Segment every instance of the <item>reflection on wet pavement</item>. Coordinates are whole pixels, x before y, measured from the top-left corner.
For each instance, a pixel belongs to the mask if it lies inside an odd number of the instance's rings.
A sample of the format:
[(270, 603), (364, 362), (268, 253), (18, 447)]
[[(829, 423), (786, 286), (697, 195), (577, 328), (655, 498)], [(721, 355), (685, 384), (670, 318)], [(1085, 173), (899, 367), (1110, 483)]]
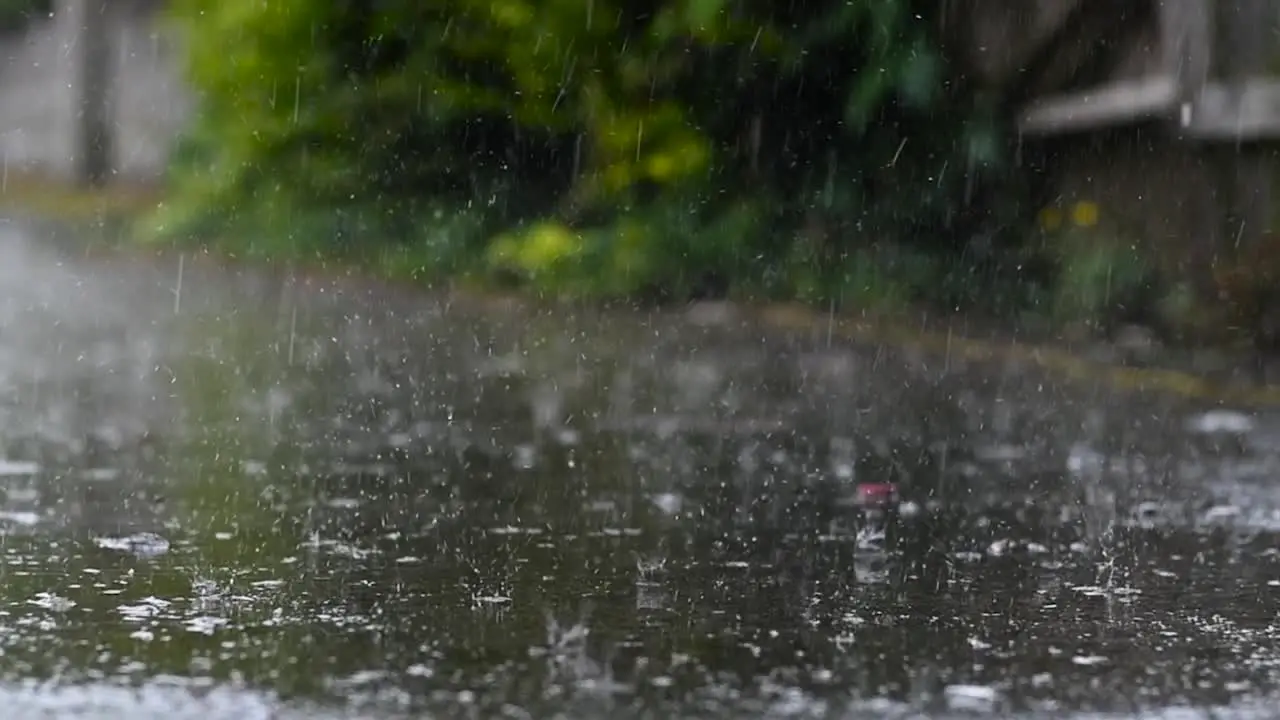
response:
[[(1273, 417), (1053, 378), (1012, 359), (958, 359), (832, 340), (825, 334), (765, 332), (729, 314), (549, 309), (433, 296), (357, 283), (253, 276), (191, 260), (84, 260), (33, 245), (12, 228), (0, 236), (0, 699), (15, 717), (509, 717), (1159, 717), (1280, 718), (1280, 643), (1274, 623), (1280, 579), (1280, 423)], [(858, 503), (858, 485), (892, 483), (899, 492), (884, 520), (873, 520)]]

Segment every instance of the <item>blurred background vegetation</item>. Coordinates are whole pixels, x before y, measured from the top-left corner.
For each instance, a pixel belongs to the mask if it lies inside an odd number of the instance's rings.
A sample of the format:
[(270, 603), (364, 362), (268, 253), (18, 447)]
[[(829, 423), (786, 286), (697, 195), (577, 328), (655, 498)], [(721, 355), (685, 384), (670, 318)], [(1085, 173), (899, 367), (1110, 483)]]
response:
[(42, 17), (48, 17), (53, 11), (53, 0), (0, 0), (0, 32), (12, 32), (24, 29), (32, 19)]
[(951, 71), (940, 30), (944, 3), (933, 0), (816, 0), (788, 3), (757, 0), (389, 0), (373, 3), (346, 0), (176, 0), (173, 10), (189, 41), (189, 76), (201, 100), (198, 120), (177, 151), (164, 207), (151, 225), (157, 237), (184, 242), (197, 237), (245, 258), (355, 261), (420, 281), (499, 281), (558, 295), (660, 300), (723, 295), (793, 299), (863, 310), (934, 302), (948, 307), (1025, 308), (1054, 302), (1052, 259), (1026, 240), (1036, 228), (1034, 187), (1014, 165), (1004, 109)]

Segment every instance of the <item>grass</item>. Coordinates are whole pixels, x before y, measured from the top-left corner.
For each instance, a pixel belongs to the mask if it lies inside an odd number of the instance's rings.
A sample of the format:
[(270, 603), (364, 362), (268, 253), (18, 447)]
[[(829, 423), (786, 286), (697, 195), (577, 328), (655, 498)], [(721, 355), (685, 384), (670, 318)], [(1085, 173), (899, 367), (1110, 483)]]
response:
[(0, 210), (17, 211), (23, 214), (69, 220), (77, 224), (101, 221), (109, 219), (134, 218), (157, 207), (164, 196), (159, 186), (136, 183), (118, 183), (102, 188), (78, 187), (44, 174), (20, 172), (9, 170), (0, 179)]
[(19, 218), (35, 224), (50, 242), (71, 247), (84, 254), (122, 250), (130, 244), (131, 231), (134, 221), (157, 208), (163, 199), (163, 193), (159, 185), (138, 183), (117, 183), (104, 187), (77, 186), (47, 174), (9, 170), (0, 176), (0, 214)]

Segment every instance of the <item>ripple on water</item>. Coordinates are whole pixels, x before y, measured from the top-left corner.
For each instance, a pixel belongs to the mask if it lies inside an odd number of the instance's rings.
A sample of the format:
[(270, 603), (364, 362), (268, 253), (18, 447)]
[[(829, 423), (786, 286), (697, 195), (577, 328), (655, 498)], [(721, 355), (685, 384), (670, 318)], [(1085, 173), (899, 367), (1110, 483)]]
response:
[(103, 549), (125, 553), (141, 558), (154, 558), (167, 554), (172, 546), (169, 540), (155, 533), (136, 533), (128, 536), (103, 536), (94, 538), (94, 544)]
[(4, 459), (0, 459), (0, 477), (23, 477), (36, 475), (40, 470), (40, 464), (35, 462)]
[[(684, 336), (657, 313), (629, 323), (644, 344), (594, 343), (571, 313), (551, 317), (552, 333), (572, 338), (567, 355), (542, 355), (521, 321), (506, 340), (490, 318), (421, 322), (423, 297), (398, 317), (377, 298), (356, 313), (349, 297), (304, 308), (316, 326), (282, 344), (278, 312), (216, 312), (166, 335), (153, 310), (170, 307), (169, 284), (85, 272), (89, 293), (69, 303), (58, 290), (82, 282), (59, 265), (34, 274), (0, 262), (0, 285), (27, 298), (3, 305), (6, 332), (42, 341), (54, 326), (69, 350), (25, 355), (0, 347), (6, 389), (0, 412), (35, 428), (33, 445), (1, 445), (0, 476), (40, 493), (6, 491), (2, 651), (8, 680), (39, 673), (91, 683), (0, 685), (0, 717), (140, 717), (189, 718), (394, 717), (412, 703), (443, 717), (920, 717), (1195, 718), (1206, 714), (1173, 703), (1212, 695), (1220, 718), (1278, 718), (1280, 703), (1256, 700), (1280, 679), (1273, 632), (1278, 563), (1239, 536), (1268, 528), (1280, 506), (1265, 417), (1219, 409), (1204, 415), (1021, 375), (938, 379), (937, 366), (880, 348), (827, 347), (817, 362), (802, 338), (775, 343), (747, 333), (717, 345)], [(856, 484), (891, 476), (904, 487), (902, 534), (867, 530), (846, 502)], [(165, 478), (165, 518), (99, 512), (113, 501), (143, 506), (136, 484), (148, 473)], [(348, 703), (346, 709), (288, 701), (213, 676), (320, 698), (319, 683)], [(1152, 705), (1140, 713), (1080, 714), (1061, 705), (1114, 707), (1146, 696)], [(157, 397), (182, 406), (171, 425), (144, 412)], [(84, 528), (65, 520), (73, 508), (99, 537), (86, 569)], [(134, 527), (165, 528), (183, 552), (159, 535), (126, 533)], [(160, 386), (121, 382), (153, 368)], [(158, 300), (136, 303), (131, 293), (158, 286)], [(139, 681), (136, 690), (101, 681), (119, 675)], [(588, 604), (600, 611), (587, 622), (574, 614)]]
[(0, 686), (0, 707), (4, 707), (3, 716), (6, 720), (167, 720), (178, 718), (198, 718), (202, 720), (288, 720), (310, 718), (317, 720), (353, 720), (362, 714), (296, 703), (287, 705), (270, 696), (234, 687), (176, 680), (172, 682), (154, 681), (134, 687), (108, 684), (50, 685), (32, 682)]

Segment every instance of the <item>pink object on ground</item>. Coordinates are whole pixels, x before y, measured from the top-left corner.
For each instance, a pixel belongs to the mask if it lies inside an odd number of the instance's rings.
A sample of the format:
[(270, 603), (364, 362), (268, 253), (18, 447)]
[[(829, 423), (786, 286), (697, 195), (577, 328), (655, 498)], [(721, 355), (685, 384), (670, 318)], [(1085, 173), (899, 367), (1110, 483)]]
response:
[(866, 506), (884, 507), (897, 499), (897, 488), (895, 483), (862, 483), (857, 486), (857, 494), (859, 505)]

